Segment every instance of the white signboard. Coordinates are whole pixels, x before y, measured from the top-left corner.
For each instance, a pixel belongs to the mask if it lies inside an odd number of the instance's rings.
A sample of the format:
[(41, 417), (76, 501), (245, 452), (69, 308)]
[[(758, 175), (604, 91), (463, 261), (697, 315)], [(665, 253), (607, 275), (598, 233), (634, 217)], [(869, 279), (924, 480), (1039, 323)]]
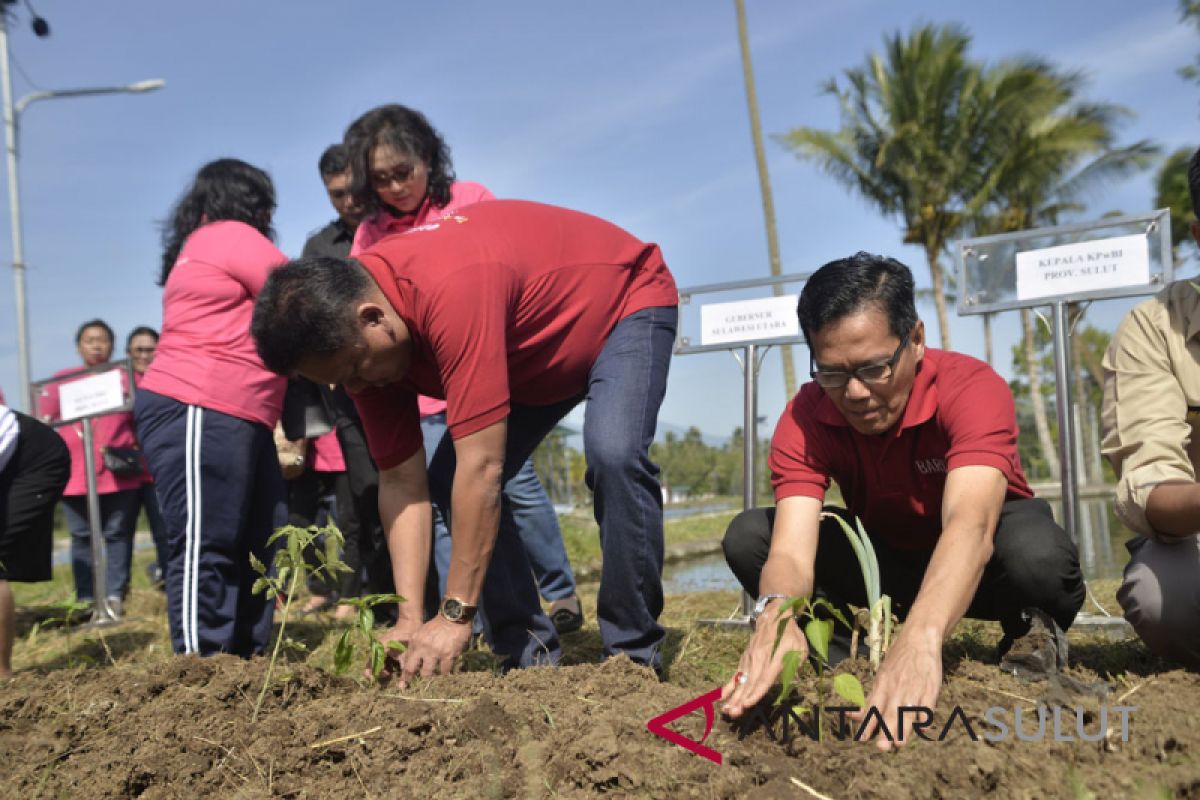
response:
[(61, 421), (67, 421), (102, 413), (123, 406), (125, 402), (120, 369), (115, 369), (60, 385), (59, 391)]
[(796, 309), (798, 298), (797, 294), (751, 300), (701, 305), (701, 345), (708, 345), (751, 342), (759, 340), (799, 336), (800, 330)]
[(1019, 300), (1058, 296), (1087, 291), (1111, 289), (1150, 284), (1149, 239), (1144, 235), (1127, 235), (1016, 253), (1016, 293)]

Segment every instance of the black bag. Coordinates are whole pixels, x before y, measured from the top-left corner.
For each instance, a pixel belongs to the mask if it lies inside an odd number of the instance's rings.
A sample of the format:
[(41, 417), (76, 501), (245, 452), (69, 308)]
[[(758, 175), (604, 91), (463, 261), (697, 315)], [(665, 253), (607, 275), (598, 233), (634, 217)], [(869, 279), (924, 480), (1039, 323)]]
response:
[(106, 469), (114, 475), (123, 477), (141, 475), (143, 471), (141, 450), (127, 447), (105, 446), (102, 449), (103, 462)]
[(289, 379), (284, 400), (281, 422), (285, 436), (289, 440), (309, 439), (318, 437), (333, 430), (333, 416), (327, 406), (320, 386), (305, 378), (297, 378)]

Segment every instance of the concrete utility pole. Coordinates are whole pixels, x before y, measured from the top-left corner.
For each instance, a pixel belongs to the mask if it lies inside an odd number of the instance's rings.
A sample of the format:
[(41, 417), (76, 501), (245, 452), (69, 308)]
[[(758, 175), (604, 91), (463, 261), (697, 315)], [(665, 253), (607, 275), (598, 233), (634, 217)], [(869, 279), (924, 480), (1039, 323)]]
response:
[[(118, 93), (143, 93), (162, 88), (166, 82), (160, 79), (148, 80), (122, 86), (43, 91), (27, 94), (13, 104), (8, 43), (8, 7), (16, 0), (0, 0), (0, 78), (7, 159), (8, 187), (13, 258), (12, 262), (15, 299), (21, 406), (28, 412), (34, 410), (24, 405), (30, 402), (31, 375), (24, 259), (21, 226), (20, 199), (18, 175), (18, 129), (19, 115), (29, 104), (38, 100)], [(35, 19), (35, 32), (39, 37), (48, 35), (49, 29), (42, 20), (42, 28), (37, 27)]]
[[(771, 276), (776, 277), (782, 275), (781, 263), (773, 200), (762, 137), (761, 126), (748, 38), (744, 0), (735, 0), (742, 63), (754, 151), (760, 185), (765, 223)], [(791, 345), (782, 345), (780, 349), (783, 366), (786, 400), (790, 400), (796, 392), (797, 386)], [(773, 287), (774, 295), (779, 296), (784, 294), (783, 286), (777, 285)]]

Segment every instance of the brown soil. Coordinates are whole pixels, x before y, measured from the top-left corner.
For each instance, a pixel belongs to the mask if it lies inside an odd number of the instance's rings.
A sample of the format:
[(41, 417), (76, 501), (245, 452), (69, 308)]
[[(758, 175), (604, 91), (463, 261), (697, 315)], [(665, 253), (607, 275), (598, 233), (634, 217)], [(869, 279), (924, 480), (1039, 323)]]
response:
[[(1135, 679), (1102, 702), (1134, 705), (1128, 743), (1117, 732), (1102, 743), (974, 742), (957, 724), (944, 742), (916, 742), (897, 753), (882, 755), (869, 746), (841, 740), (776, 742), (761, 727), (740, 740), (733, 724), (719, 719), (706, 743), (725, 756), (721, 767), (647, 732), (646, 721), (701, 694), (695, 690), (657, 682), (649, 672), (621, 659), (597, 665), (518, 671), (503, 677), (481, 671), (428, 681), (401, 693), (395, 688), (368, 688), (303, 665), (293, 665), (268, 698), (258, 723), (249, 721), (266, 662), (182, 657), (147, 666), (24, 672), (0, 692), (0, 781), (6, 797), (325, 797), (498, 798), (584, 797), (604, 793), (641, 797), (760, 798), (811, 796), (791, 781), (793, 777), (832, 798), (1097, 797), (1164, 796), (1200, 798), (1200, 676), (1178, 671)], [(1045, 684), (1024, 684), (988, 665), (964, 659), (950, 662), (934, 735), (953, 706), (959, 705), (976, 724), (988, 706), (1013, 707), (1046, 691)], [(704, 732), (701, 711), (671, 726), (692, 738)], [(1095, 733), (1097, 698), (1071, 699), (1091, 710), (1084, 732)], [(1067, 716), (1063, 731), (1073, 731), (1075, 718)]]

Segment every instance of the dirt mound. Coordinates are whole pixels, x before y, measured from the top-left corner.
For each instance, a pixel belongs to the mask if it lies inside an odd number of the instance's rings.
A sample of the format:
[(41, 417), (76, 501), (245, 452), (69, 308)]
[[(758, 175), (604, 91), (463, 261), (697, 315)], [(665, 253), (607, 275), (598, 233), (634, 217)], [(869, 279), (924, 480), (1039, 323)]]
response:
[[(929, 742), (917, 742), (891, 756), (829, 734), (822, 743), (798, 737), (785, 744), (780, 719), (739, 739), (739, 728), (719, 718), (705, 744), (723, 755), (721, 767), (647, 732), (646, 721), (696, 697), (697, 691), (659, 683), (650, 672), (618, 658), (599, 665), (517, 671), (503, 677), (484, 672), (460, 674), (420, 684), (403, 693), (392, 687), (368, 688), (303, 665), (289, 665), (283, 680), (273, 686), (257, 724), (249, 721), (266, 662), (182, 657), (146, 667), (94, 668), (22, 674), (0, 692), (0, 779), (9, 797), (324, 797), (505, 798), (580, 797), (612, 792), (644, 797), (759, 798), (807, 796), (792, 777), (832, 797), (993, 797), (1128, 796), (1159, 787), (1178, 797), (1200, 797), (1200, 676), (1172, 671), (1114, 691), (1108, 698), (1079, 697), (1085, 734), (1097, 733), (1100, 704), (1133, 706), (1126, 743), (1110, 718), (1114, 733), (1097, 742), (1054, 742), (1048, 726), (1044, 742), (983, 740), (980, 719), (986, 707), (995, 706), (1026, 709), (1029, 731), (1038, 723), (1034, 703), (1046, 687), (1022, 684), (986, 665), (964, 660), (951, 670)], [(956, 723), (938, 743), (945, 716), (954, 705), (964, 708), (979, 741)], [(703, 714), (698, 712), (670, 726), (693, 739), (704, 733)], [(1060, 732), (1076, 734), (1074, 715), (1065, 717)], [(810, 699), (818, 696), (811, 680), (802, 690)]]

